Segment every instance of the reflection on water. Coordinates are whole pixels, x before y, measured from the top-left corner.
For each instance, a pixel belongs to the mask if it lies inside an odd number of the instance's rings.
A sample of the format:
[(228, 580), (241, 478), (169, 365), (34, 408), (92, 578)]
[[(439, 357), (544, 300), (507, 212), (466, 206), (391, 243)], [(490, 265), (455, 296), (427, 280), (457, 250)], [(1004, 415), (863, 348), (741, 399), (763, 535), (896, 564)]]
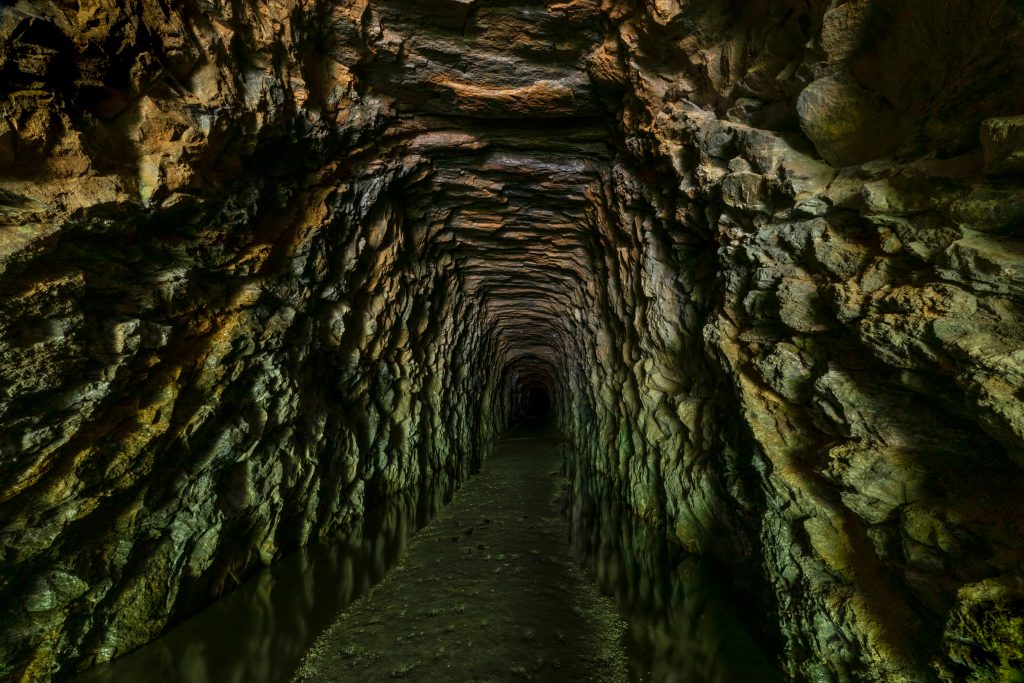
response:
[(631, 673), (633, 680), (686, 683), (779, 683), (784, 679), (740, 621), (746, 616), (729, 603), (726, 588), (714, 580), (707, 566), (697, 557), (687, 555), (664, 538), (664, 534), (638, 522), (604, 478), (566, 463), (570, 486), (565, 505), (570, 521), (570, 540), (575, 557), (592, 572), (600, 589), (615, 598), (629, 625), (628, 639)]
[(153, 642), (129, 654), (85, 672), (77, 680), (87, 683), (120, 683), (142, 681), (153, 683), (278, 683), (289, 680), (303, 656), (320, 633), (334, 620), (338, 611), (378, 582), (400, 557), (412, 536), (451, 498), (454, 486), (442, 476), (422, 490), (398, 494), (372, 509), (342, 538), (305, 548), (257, 574), (239, 588)]

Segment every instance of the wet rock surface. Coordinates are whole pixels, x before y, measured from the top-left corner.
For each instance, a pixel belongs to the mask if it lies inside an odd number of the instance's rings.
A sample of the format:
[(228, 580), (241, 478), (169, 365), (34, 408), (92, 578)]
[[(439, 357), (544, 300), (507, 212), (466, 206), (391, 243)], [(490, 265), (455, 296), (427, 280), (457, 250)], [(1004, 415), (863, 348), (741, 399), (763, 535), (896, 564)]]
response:
[(118, 683), (138, 681), (149, 683), (276, 683), (289, 679), (320, 633), (335, 620), (337, 612), (371, 589), (399, 560), (415, 534), (451, 499), (452, 481), (439, 477), (423, 487), (404, 490), (369, 508), (364, 516), (341, 536), (307, 546), (255, 574), (240, 587), (150, 643), (126, 655), (90, 669), (75, 678), (76, 683)]
[(587, 571), (602, 593), (613, 597), (627, 625), (625, 643), (631, 681), (676, 681), (680, 683), (770, 683), (785, 680), (769, 657), (774, 645), (765, 635), (753, 632), (747, 603), (731, 589), (728, 572), (702, 558), (685, 553), (656, 529), (642, 523), (622, 501), (611, 481), (578, 464), (570, 453), (565, 462), (568, 476), (560, 502), (570, 523), (570, 545), (573, 556)]
[(438, 475), (461, 481), (486, 458), (494, 437), (542, 390), (577, 459), (611, 479), (632, 512), (687, 551), (721, 559), (753, 601), (759, 628), (776, 634), (779, 665), (798, 681), (1003, 680), (1021, 672), (1024, 553), (1024, 366), (1021, 130), (1024, 41), (1019, 3), (1003, 0), (876, 2), (495, 1), (47, 2), (1, 7), (0, 239), (0, 678), (60, 679), (143, 644), (289, 550), (352, 525), (369, 503)]

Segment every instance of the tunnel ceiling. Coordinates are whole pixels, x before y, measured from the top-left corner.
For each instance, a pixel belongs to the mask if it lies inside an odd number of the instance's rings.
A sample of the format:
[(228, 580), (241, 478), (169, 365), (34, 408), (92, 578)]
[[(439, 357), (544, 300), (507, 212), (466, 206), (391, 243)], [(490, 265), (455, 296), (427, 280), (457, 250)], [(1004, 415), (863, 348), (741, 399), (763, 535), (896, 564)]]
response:
[(426, 235), (426, 253), (450, 255), (469, 297), (480, 305), (484, 324), (497, 344), (496, 363), (520, 366), (520, 372), (544, 375), (554, 383), (555, 367), (568, 348), (572, 312), (586, 304), (586, 292), (601, 253), (595, 207), (604, 202), (616, 150), (611, 145), (607, 111), (587, 70), (587, 59), (602, 42), (604, 23), (598, 6), (549, 7), (546, 3), (454, 3), (443, 8), (405, 3), (383, 3), (372, 8), (369, 21), (377, 25), (372, 56), (356, 70), (369, 92), (385, 95), (400, 115), (391, 133), (402, 138), (410, 159), (418, 157), (430, 170), (420, 185), (406, 190), (403, 207)]
[(147, 642), (282, 554), (346, 528), (374, 502), (437, 476), (461, 481), (485, 462), (495, 437), (530, 408), (530, 388), (544, 387), (568, 457), (610, 479), (633, 514), (684, 549), (718, 559), (755, 608), (752, 618), (782, 669), (799, 681), (992, 681), (1021, 669), (1024, 538), (1023, 328), (1024, 33), (1019, 2), (579, 0), (237, 0), (21, 1), (0, 10), (0, 460), (0, 679), (57, 680)]

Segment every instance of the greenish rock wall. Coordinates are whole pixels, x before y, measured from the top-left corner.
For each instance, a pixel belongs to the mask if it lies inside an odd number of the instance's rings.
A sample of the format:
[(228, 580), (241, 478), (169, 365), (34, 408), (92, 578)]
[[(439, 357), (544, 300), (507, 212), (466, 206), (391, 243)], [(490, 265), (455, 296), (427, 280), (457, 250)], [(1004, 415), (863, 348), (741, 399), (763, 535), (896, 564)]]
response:
[[(770, 628), (782, 638), (782, 665), (796, 680), (1007, 680), (1024, 670), (1020, 653), (1022, 448), (1019, 349), (1023, 333), (1016, 287), (1022, 198), (1014, 157), (1021, 91), (1001, 84), (1019, 81), (1020, 9), (1002, 2), (884, 7), (877, 3), (659, 3), (613, 8), (611, 30), (589, 63), (595, 77), (622, 90), (615, 116), (621, 141), (610, 186), (598, 203), (605, 215), (590, 307), (568, 336), (575, 342), (559, 380), (573, 388), (560, 401), (560, 422), (582, 456), (616, 481), (634, 510), (690, 550), (729, 559), (753, 595), (770, 595)], [(994, 18), (1006, 31), (994, 36), (984, 26)]]

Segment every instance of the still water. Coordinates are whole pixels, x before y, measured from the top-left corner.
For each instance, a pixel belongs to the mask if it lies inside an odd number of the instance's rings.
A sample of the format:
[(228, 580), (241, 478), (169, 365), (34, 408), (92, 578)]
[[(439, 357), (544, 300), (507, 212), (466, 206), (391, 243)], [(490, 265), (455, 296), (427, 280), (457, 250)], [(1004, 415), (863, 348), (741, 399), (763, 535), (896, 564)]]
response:
[(335, 619), (339, 611), (373, 586), (396, 564), (414, 534), (453, 496), (453, 483), (437, 481), (421, 490), (397, 494), (373, 508), (343, 537), (300, 550), (252, 577), (236, 590), (146, 646), (81, 674), (77, 680), (86, 683), (281, 683), (289, 680), (317, 636)]
[[(400, 494), (376, 506), (343, 537), (302, 550), (261, 571), (235, 591), (146, 646), (84, 673), (77, 679), (85, 683), (281, 683), (290, 680), (306, 651), (347, 605), (371, 588), (396, 564), (414, 535), (452, 498), (453, 484), (437, 482), (421, 490)], [(604, 478), (567, 465), (568, 483), (562, 503), (570, 527), (568, 543), (575, 560), (586, 567), (600, 590), (614, 599), (628, 626), (626, 637), (630, 680), (681, 683), (775, 683), (784, 680), (744, 623), (742, 606), (699, 558), (687, 555), (665, 540), (664, 535), (638, 522)]]
[(607, 480), (567, 461), (569, 484), (563, 506), (570, 521), (570, 544), (577, 561), (586, 566), (601, 591), (613, 597), (628, 625), (626, 648), (630, 658), (630, 678), (634, 681), (685, 683), (781, 683), (784, 679), (744, 622), (745, 615), (742, 603), (699, 557), (688, 555), (665, 539), (664, 534), (640, 523), (618, 497)]

